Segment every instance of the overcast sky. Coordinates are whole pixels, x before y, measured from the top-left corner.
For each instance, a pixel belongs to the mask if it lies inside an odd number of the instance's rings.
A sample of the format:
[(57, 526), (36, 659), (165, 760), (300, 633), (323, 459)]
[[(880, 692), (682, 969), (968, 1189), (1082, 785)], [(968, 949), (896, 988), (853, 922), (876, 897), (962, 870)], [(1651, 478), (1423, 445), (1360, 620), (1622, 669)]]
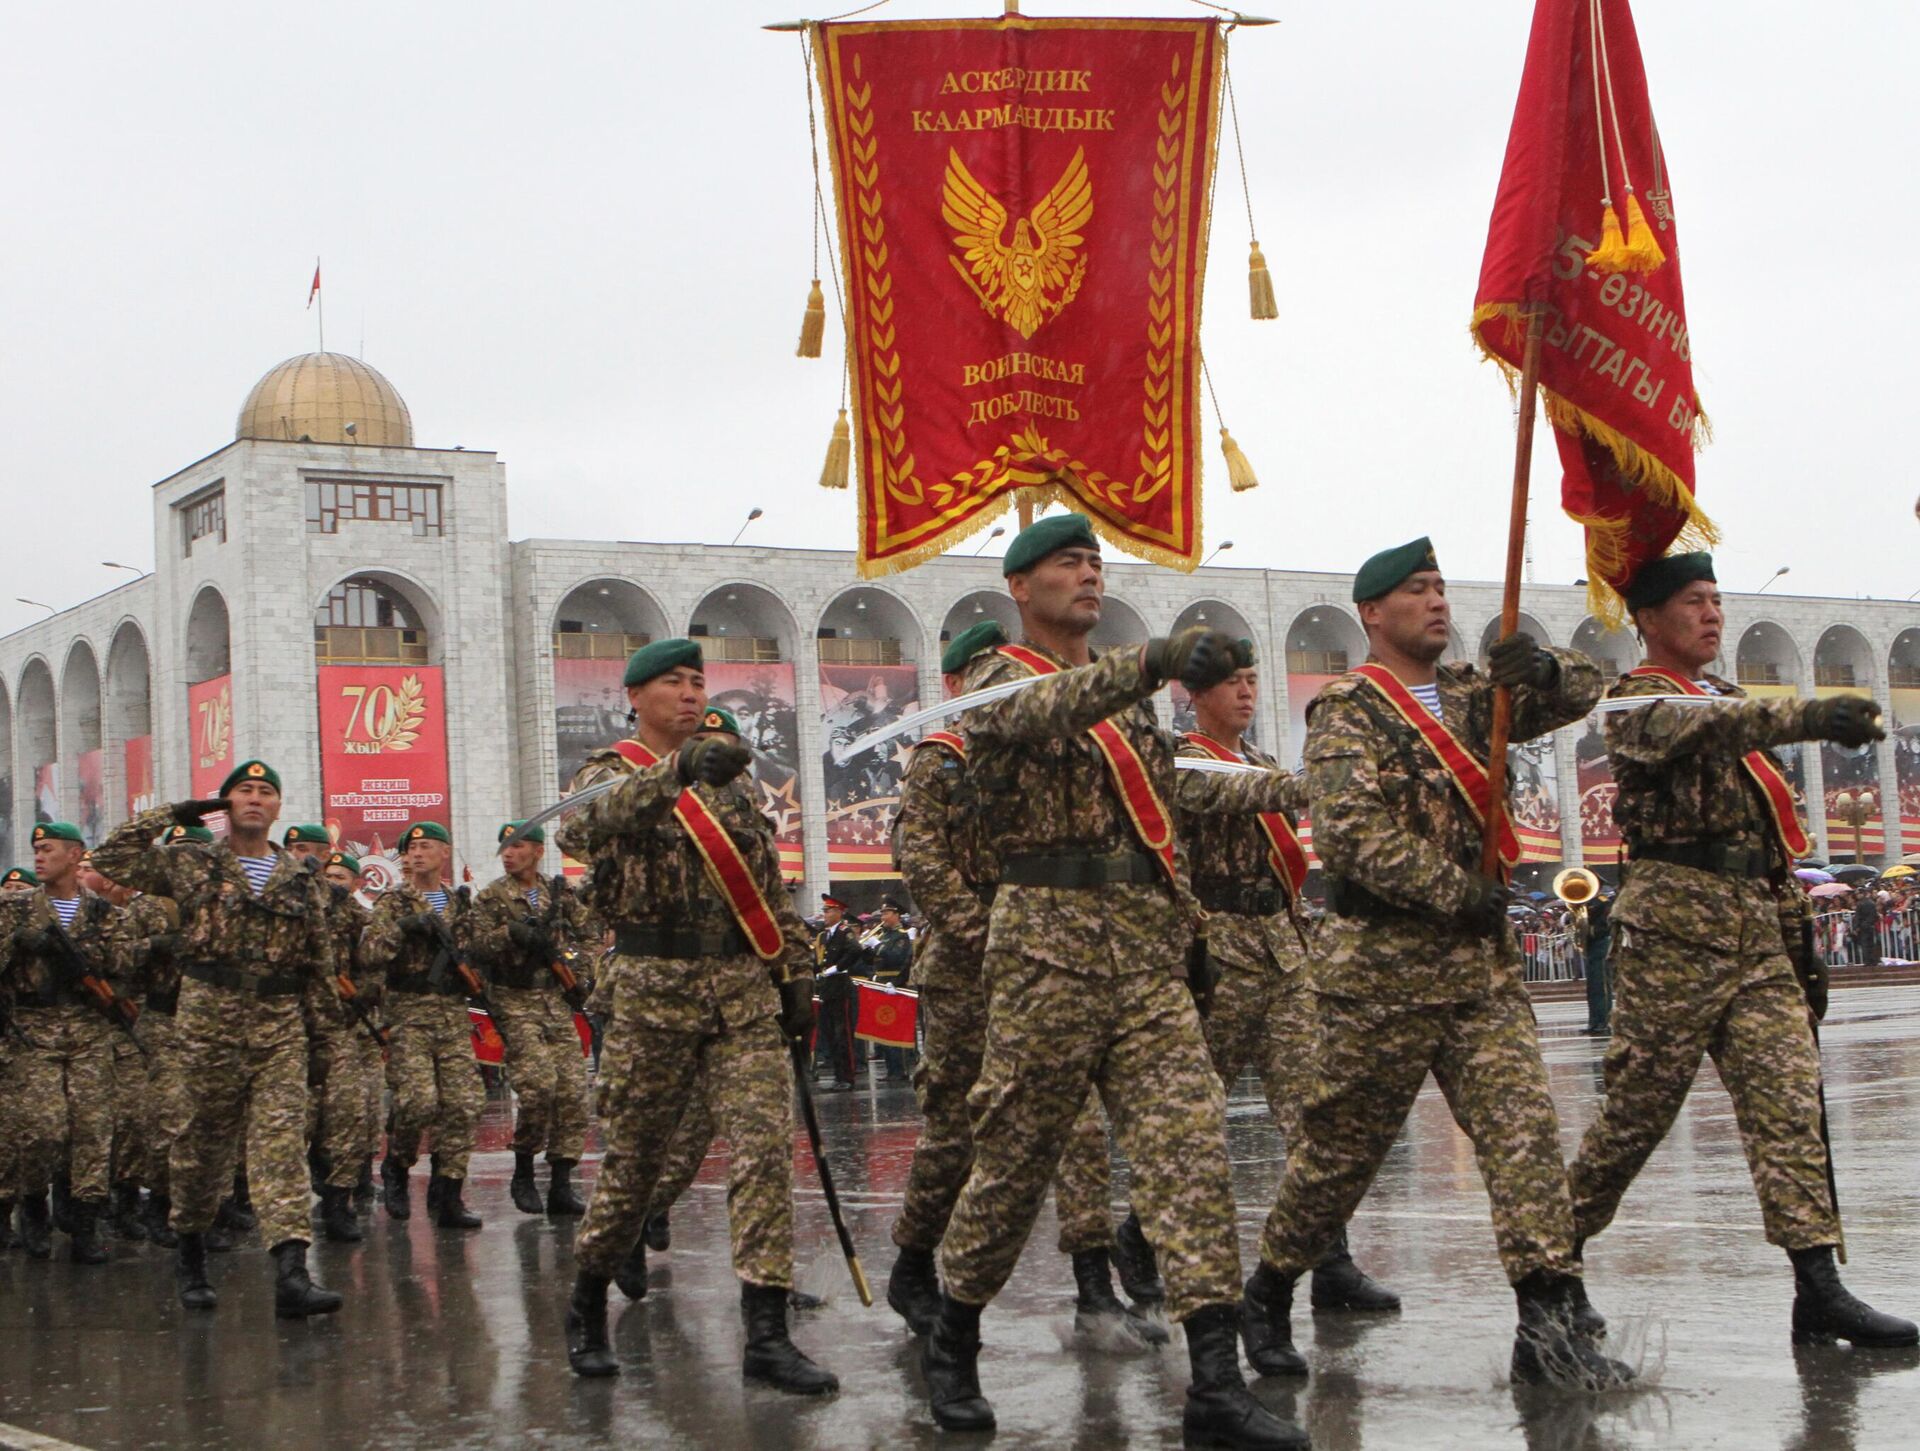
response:
[[(798, 38), (756, 28), (795, 15), (799, 0), (705, 0), (695, 4), (253, 4), (11, 7), (0, 73), (0, 308), (7, 577), (0, 632), (40, 616), (15, 594), (66, 607), (121, 580), (97, 561), (153, 562), (149, 484), (228, 442), (241, 400), (267, 367), (317, 344), (305, 297), (315, 255), (324, 255), (329, 347), (363, 353), (408, 399), (421, 444), (496, 449), (507, 463), (513, 536), (727, 541), (751, 506), (766, 510), (749, 540), (851, 548), (855, 501), (815, 486), (836, 405), (838, 360), (791, 356), (810, 269), (809, 169)], [(1471, 349), (1465, 328), (1533, 9), (1532, 0), (1276, 3), (1283, 24), (1235, 37), (1234, 68), (1257, 219), (1279, 290), (1277, 323), (1246, 316), (1246, 218), (1222, 179), (1203, 340), (1231, 427), (1263, 483), (1236, 497), (1207, 449), (1207, 537), (1236, 543), (1222, 563), (1347, 570), (1372, 549), (1430, 531), (1452, 576), (1494, 578), (1501, 566), (1512, 435), (1507, 390)], [(1664, 0), (1637, 13), (1682, 233), (1697, 384), (1717, 433), (1699, 462), (1700, 500), (1723, 527), (1722, 584), (1752, 590), (1785, 563), (1781, 592), (1903, 597), (1920, 586), (1911, 443), (1917, 328), (1912, 60), (1920, 45), (1920, 9), (1909, 5)], [(1534, 578), (1565, 583), (1584, 573), (1578, 531), (1557, 512), (1558, 472), (1544, 427), (1535, 471)], [(1176, 0), (1029, 1), (1028, 13), (1199, 13)], [(884, 17), (991, 13), (980, 0), (894, 0)]]

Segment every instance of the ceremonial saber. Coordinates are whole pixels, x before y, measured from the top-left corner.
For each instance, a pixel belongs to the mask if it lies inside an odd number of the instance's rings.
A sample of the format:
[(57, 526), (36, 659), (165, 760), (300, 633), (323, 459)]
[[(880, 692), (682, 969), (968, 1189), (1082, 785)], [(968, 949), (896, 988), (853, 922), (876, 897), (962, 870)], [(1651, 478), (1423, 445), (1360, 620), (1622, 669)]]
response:
[(844, 1217), (824, 1151), (821, 1132), (810, 1087), (807, 1049), (799, 1038), (789, 1039), (797, 1089), (816, 1167), (822, 1186), (824, 1197), (856, 1290), (863, 1307), (870, 1308), (873, 1304), (873, 1296)]

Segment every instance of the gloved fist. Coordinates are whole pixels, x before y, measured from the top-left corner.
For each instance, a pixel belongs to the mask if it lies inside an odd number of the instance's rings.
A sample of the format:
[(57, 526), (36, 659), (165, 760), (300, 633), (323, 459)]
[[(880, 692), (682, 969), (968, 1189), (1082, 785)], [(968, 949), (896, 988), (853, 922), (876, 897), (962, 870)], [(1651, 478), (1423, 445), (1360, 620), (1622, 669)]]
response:
[(509, 925), (508, 936), (513, 945), (525, 951), (531, 951), (540, 945), (543, 935), (536, 925), (528, 922), (514, 922)]
[(815, 1006), (813, 996), (814, 981), (812, 975), (800, 975), (778, 985), (781, 1004), (779, 1020), (784, 1035), (793, 1040), (804, 1040), (815, 1025)]
[(1856, 748), (1884, 740), (1880, 704), (1868, 698), (1848, 695), (1817, 701), (1808, 707), (1808, 725), (1815, 739), (1830, 741), (1848, 748)]
[(736, 742), (716, 736), (702, 736), (689, 741), (679, 749), (677, 760), (677, 772), (681, 781), (688, 785), (699, 783), (714, 787), (726, 785), (748, 768), (752, 761), (751, 751)]
[(231, 803), (225, 798), (210, 798), (184, 801), (172, 804), (170, 810), (173, 820), (181, 826), (198, 826), (205, 816), (228, 811)]
[(1559, 671), (1558, 661), (1549, 652), (1539, 647), (1532, 636), (1522, 630), (1497, 641), (1489, 652), (1489, 674), (1494, 685), (1508, 687), (1525, 686), (1542, 690), (1550, 688), (1557, 682)]
[(1192, 695), (1229, 679), (1238, 667), (1235, 641), (1224, 632), (1194, 625), (1172, 637), (1156, 637), (1145, 645), (1144, 662), (1149, 673), (1161, 684), (1177, 679)]
[(433, 935), (433, 925), (431, 916), (422, 913), (408, 914), (401, 918), (398, 925), (404, 935), (412, 937), (429, 937)]
[(23, 928), (13, 933), (13, 942), (16, 948), (33, 955), (38, 956), (46, 954), (55, 945), (51, 932), (35, 929)]
[(1475, 877), (1475, 895), (1459, 912), (1460, 919), (1478, 933), (1495, 937), (1505, 927), (1507, 910), (1516, 899), (1513, 889), (1506, 884), (1492, 879)]
[(1827, 1014), (1829, 1005), (1829, 979), (1826, 965), (1817, 959), (1803, 972), (1801, 980), (1804, 993), (1810, 1009), (1816, 1022), (1823, 1022)]

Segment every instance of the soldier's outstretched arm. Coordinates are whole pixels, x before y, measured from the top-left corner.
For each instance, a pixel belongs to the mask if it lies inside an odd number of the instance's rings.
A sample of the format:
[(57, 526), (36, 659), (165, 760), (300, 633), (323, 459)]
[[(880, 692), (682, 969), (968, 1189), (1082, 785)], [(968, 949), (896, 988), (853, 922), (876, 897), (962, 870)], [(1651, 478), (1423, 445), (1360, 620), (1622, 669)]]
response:
[(1555, 685), (1544, 688), (1524, 684), (1512, 690), (1512, 741), (1531, 740), (1587, 716), (1601, 697), (1604, 682), (1598, 666), (1584, 652), (1562, 649), (1548, 649), (1544, 653), (1552, 657), (1559, 668)]
[[(1076, 735), (1155, 693), (1160, 683), (1145, 666), (1143, 648), (1125, 648), (1108, 653), (1090, 665), (1064, 670), (1008, 697), (967, 711), (963, 726), (970, 738), (1038, 742)], [(995, 658), (984, 669), (968, 674), (967, 689), (977, 690), (1013, 677), (1021, 668), (1004, 658)]]
[[(1814, 738), (1807, 716), (1817, 702), (1786, 697), (1759, 699), (1727, 699), (1700, 706), (1655, 702), (1644, 708), (1610, 714), (1604, 722), (1604, 736), (1609, 753), (1637, 763), (1656, 764), (1713, 748), (1743, 755), (1751, 751)], [(1671, 685), (1656, 679), (1631, 682), (1617, 693), (1670, 694)]]
[[(1225, 774), (1190, 770), (1176, 771), (1175, 800), (1181, 812), (1191, 815), (1228, 815), (1272, 811), (1289, 811), (1298, 814), (1306, 810), (1308, 795), (1305, 777), (1276, 767), (1256, 773)], [(1201, 752), (1181, 750), (1181, 756), (1201, 757)]]
[(110, 880), (137, 891), (174, 897), (170, 853), (154, 845), (155, 840), (175, 824), (172, 807), (163, 806), (139, 813), (113, 830), (92, 853), (96, 869)]

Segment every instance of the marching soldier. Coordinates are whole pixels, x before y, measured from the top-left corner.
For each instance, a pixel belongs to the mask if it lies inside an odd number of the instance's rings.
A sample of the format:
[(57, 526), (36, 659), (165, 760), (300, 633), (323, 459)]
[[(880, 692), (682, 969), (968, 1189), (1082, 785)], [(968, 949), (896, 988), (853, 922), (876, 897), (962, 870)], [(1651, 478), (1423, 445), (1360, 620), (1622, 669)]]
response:
[(579, 1269), (565, 1324), (570, 1365), (584, 1377), (618, 1373), (607, 1331), (607, 1285), (640, 1238), (669, 1144), (697, 1083), (704, 1077), (714, 1121), (731, 1146), (728, 1204), (734, 1268), (742, 1283), (746, 1375), (788, 1392), (813, 1395), (838, 1390), (838, 1379), (801, 1354), (787, 1333), (787, 1295), (792, 1286), (792, 1093), (788, 1039), (804, 1038), (812, 1021), (812, 979), (805, 930), (787, 902), (770, 829), (740, 777), (752, 760), (725, 712), (707, 708), (703, 658), (697, 642), (675, 637), (636, 650), (623, 674), (637, 735), (592, 758), (576, 778), (576, 788), (613, 776), (623, 783), (572, 818), (559, 835), (564, 850), (591, 865), (592, 907), (614, 932), (614, 1019), (603, 1064), (605, 1153), (576, 1248)]
[[(15, 1204), (20, 1192), (17, 1183), (21, 1124), (19, 1116), (9, 1112), (0, 1118), (0, 1252), (20, 1244), (14, 1232)], [(12, 1022), (13, 1004), (6, 983), (0, 980), (0, 1109), (17, 1102), (20, 1089), (14, 1075), (18, 1046)], [(14, 866), (0, 876), (0, 931), (5, 931), (8, 918), (5, 907), (13, 898), (28, 896), (39, 886), (38, 879), (29, 867)]]
[(355, 896), (364, 882), (361, 860), (347, 852), (329, 851), (322, 872), (332, 899), (332, 921), (336, 935), (337, 970), (346, 975), (367, 1010), (358, 1030), (340, 1044), (357, 1059), (352, 1077), (360, 1097), (341, 1106), (353, 1128), (327, 1121), (328, 1152), (335, 1161), (343, 1154), (359, 1168), (352, 1188), (352, 1198), (358, 1208), (373, 1204), (375, 1193), (371, 1168), (383, 1133), (386, 1050), (384, 1024), (377, 1034), (369, 1024), (379, 1024), (384, 1000), (384, 976), (367, 965), (359, 947), (371, 915)]
[(1201, 628), (1094, 658), (1087, 639), (1100, 620), (1104, 585), (1100, 551), (1086, 517), (1066, 513), (1021, 530), (1002, 563), (1027, 641), (977, 657), (967, 670), (968, 690), (1029, 674), (1046, 677), (1018, 694), (971, 711), (964, 719), (968, 777), (979, 797), (980, 826), (998, 859), (984, 963), (989, 1028), (978, 1082), (971, 1096), (974, 1162), (940, 1246), (944, 1294), (923, 1362), (935, 1421), (947, 1429), (990, 1430), (995, 1416), (977, 1381), (981, 1313), (1009, 1278), (1090, 1088), (1102, 1098), (1133, 1168), (1133, 1201), (1165, 1264), (1168, 1315), (1184, 1324), (1193, 1373), (1183, 1420), (1187, 1431), (1233, 1447), (1304, 1447), (1305, 1434), (1264, 1409), (1243, 1384), (1235, 1345), (1239, 1266), (1220, 1079), (1212, 1069), (1193, 999), (1180, 980), (1200, 913), (1188, 887), (1170, 808), (1174, 747), (1156, 723), (1149, 697), (1174, 678), (1197, 692), (1232, 673), (1231, 641)]
[[(586, 1069), (573, 1013), (585, 1004), (578, 985), (566, 989), (559, 977), (587, 931), (585, 905), (569, 890), (563, 876), (544, 881), (538, 874), (547, 836), (536, 827), (500, 848), (505, 874), (476, 894), (469, 923), (471, 949), (488, 967), (505, 1060), (519, 1102), (513, 1141), (515, 1168), (511, 1184), (512, 1203), (525, 1214), (583, 1215), (586, 1206), (574, 1192), (569, 1179), (583, 1152), (587, 1125)], [(544, 1206), (535, 1183), (534, 1158), (545, 1151), (551, 1176)], [(519, 823), (500, 827), (501, 840)]]
[(1791, 1336), (1796, 1343), (1842, 1340), (1866, 1347), (1912, 1346), (1920, 1339), (1914, 1322), (1876, 1311), (1845, 1290), (1833, 1259), (1842, 1238), (1823, 1130), (1818, 1048), (1812, 1024), (1826, 1009), (1824, 971), (1811, 949), (1809, 908), (1791, 865), (1812, 849), (1770, 747), (1817, 739), (1856, 749), (1884, 739), (1878, 704), (1863, 698), (1749, 700), (1737, 686), (1704, 672), (1719, 653), (1724, 620), (1710, 555), (1696, 552), (1649, 561), (1625, 591), (1647, 660), (1614, 683), (1612, 696), (1705, 695), (1724, 698), (1709, 707), (1661, 703), (1607, 717), (1604, 735), (1617, 789), (1614, 810), (1632, 862), (1612, 913), (1615, 1004), (1605, 1066), (1606, 1096), (1569, 1171), (1579, 1241), (1602, 1232), (1641, 1166), (1669, 1129), (1694, 1081), (1702, 1055), (1711, 1053), (1734, 1107), (1769, 1241), (1786, 1250), (1796, 1279)]
[[(1306, 808), (1306, 781), (1290, 775), (1287, 805), (1265, 813), (1225, 813), (1214, 810), (1204, 794), (1205, 775), (1187, 770), (1178, 777), (1181, 830), (1196, 896), (1208, 913), (1206, 947), (1216, 981), (1205, 1027), (1215, 1068), (1230, 1091), (1245, 1066), (1253, 1065), (1290, 1151), (1300, 1137), (1300, 1108), (1313, 1090), (1314, 997), (1310, 983), (1308, 946), (1298, 904), (1309, 866), (1297, 833), (1297, 814)], [(1191, 698), (1197, 726), (1181, 740), (1180, 756), (1251, 763), (1279, 773), (1279, 763), (1243, 738), (1256, 713), (1259, 677), (1251, 639), (1236, 644), (1236, 671), (1227, 680)], [(1311, 1302), (1315, 1308), (1389, 1313), (1400, 1308), (1399, 1296), (1373, 1281), (1352, 1261), (1345, 1229), (1312, 1271)], [(1132, 1216), (1121, 1226), (1120, 1241), (1128, 1249), (1145, 1246)]]
[[(1600, 1323), (1582, 1294), (1556, 1116), (1506, 908), (1513, 896), (1503, 882), (1477, 873), (1490, 786), (1486, 763), (1495, 685), (1511, 687), (1513, 740), (1526, 740), (1582, 718), (1600, 695), (1599, 669), (1577, 652), (1542, 650), (1522, 633), (1494, 645), (1490, 678), (1467, 666), (1437, 665), (1450, 640), (1450, 609), (1433, 549), (1424, 538), (1369, 558), (1356, 575), (1352, 593), (1368, 637), (1370, 661), (1325, 687), (1309, 708), (1305, 756), (1315, 850), (1328, 877), (1329, 916), (1322, 923), (1311, 975), (1318, 998), (1318, 1089), (1308, 1097), (1242, 1305), (1248, 1359), (1264, 1374), (1300, 1372), (1289, 1321), (1294, 1282), (1323, 1259), (1366, 1191), (1431, 1071), (1474, 1149), (1492, 1201), (1497, 1246), (1520, 1311), (1511, 1372), (1516, 1381), (1538, 1381), (1551, 1363), (1595, 1385), (1618, 1384), (1632, 1373), (1601, 1355), (1589, 1333)], [(1501, 835), (1501, 857), (1511, 865), (1519, 850), (1509, 825)], [(1587, 1331), (1568, 1333), (1579, 1315)]]
[[(211, 1310), (217, 1301), (207, 1276), (207, 1230), (211, 1227), (237, 1142), (246, 1141), (248, 1174), (256, 1183), (259, 1226), (276, 1265), (275, 1308), (279, 1317), (294, 1318), (337, 1311), (343, 1299), (312, 1284), (307, 1265), (310, 1199), (304, 1161), (306, 1041), (299, 1000), (309, 978), (333, 970), (323, 895), (318, 883), (267, 838), (281, 807), (281, 778), (267, 763), (250, 759), (228, 775), (217, 799), (185, 802), (140, 813), (111, 833), (94, 855), (102, 874), (131, 888), (172, 899), (180, 906), (181, 995), (175, 1023), (182, 1081), (190, 1095), (190, 1113), (171, 1148), (172, 1227), (179, 1237), (176, 1275), (184, 1307)], [(171, 824), (194, 826), (213, 811), (225, 811), (231, 827), (226, 842), (182, 848), (155, 843)]]
[[(149, 932), (142, 972), (141, 1033), (148, 1049), (141, 1086), (143, 1122), (139, 1138), (145, 1149), (139, 1173), (148, 1191), (143, 1213), (148, 1240), (161, 1248), (178, 1249), (178, 1238), (171, 1227), (170, 1160), (173, 1143), (191, 1115), (181, 1070), (181, 1048), (176, 1023), (182, 981), (180, 957), (180, 912), (178, 904), (167, 897), (142, 892), (134, 899), (160, 914), (166, 926)], [(215, 839), (208, 827), (174, 825), (163, 835), (163, 843), (175, 849), (188, 842), (190, 848), (210, 846)]]
[(452, 843), (446, 827), (431, 821), (411, 824), (401, 837), (404, 880), (381, 895), (373, 910), (360, 949), (368, 966), (384, 974), (394, 1112), (381, 1172), (388, 1214), (397, 1220), (410, 1218), (409, 1171), (417, 1159), (423, 1135), (432, 1140), (427, 1208), (439, 1227), (477, 1229), (483, 1221), (463, 1204), (463, 1189), (476, 1126), (485, 1105), (485, 1088), (474, 1054), (468, 996), (478, 985), (462, 954), (470, 907), (467, 891), (448, 892), (445, 884)]
[[(895, 847), (898, 868), (927, 922), (914, 973), (925, 1044), (917, 1086), (922, 1123), (900, 1215), (891, 1232), (899, 1252), (889, 1278), (887, 1300), (917, 1336), (930, 1333), (940, 1313), (940, 1297), (934, 1258), (974, 1159), (967, 1098), (978, 1079), (987, 1035), (988, 992), (980, 973), (995, 882), (990, 852), (979, 827), (974, 790), (967, 778), (965, 740), (954, 732), (930, 732), (915, 745), (902, 786)], [(1076, 1329), (1090, 1334), (1110, 1326), (1143, 1343), (1166, 1343), (1165, 1329), (1141, 1316), (1129, 1316), (1113, 1290), (1111, 1261), (1115, 1240), (1109, 1212), (1108, 1137), (1106, 1122), (1091, 1094), (1071, 1130), (1054, 1182), (1061, 1251), (1070, 1257), (1076, 1281)], [(998, 622), (984, 621), (963, 632), (947, 645), (940, 664), (951, 692), (973, 658), (1006, 642)]]
[(856, 1041), (854, 1034), (857, 992), (852, 976), (864, 959), (865, 951), (852, 924), (845, 920), (846, 904), (830, 894), (822, 894), (824, 926), (813, 945), (815, 974), (820, 998), (819, 1042), (835, 1076), (827, 1091), (851, 1091), (855, 1086), (857, 1074)]
[(14, 1054), (9, 1108), (16, 1155), (15, 1184), (22, 1204), (22, 1239), (29, 1255), (44, 1259), (50, 1252), (48, 1190), (64, 1166), (71, 1192), (70, 1260), (96, 1266), (109, 1258), (100, 1237), (100, 1220), (107, 1207), (115, 1123), (115, 1074), (119, 1032), (82, 980), (89, 976), (105, 985), (122, 981), (127, 961), (124, 915), (109, 900), (83, 887), (79, 877), (86, 850), (80, 830), (68, 822), (35, 824), (32, 835), (38, 887), (7, 902), (0, 920), (0, 991), (10, 995), (19, 1042)]

